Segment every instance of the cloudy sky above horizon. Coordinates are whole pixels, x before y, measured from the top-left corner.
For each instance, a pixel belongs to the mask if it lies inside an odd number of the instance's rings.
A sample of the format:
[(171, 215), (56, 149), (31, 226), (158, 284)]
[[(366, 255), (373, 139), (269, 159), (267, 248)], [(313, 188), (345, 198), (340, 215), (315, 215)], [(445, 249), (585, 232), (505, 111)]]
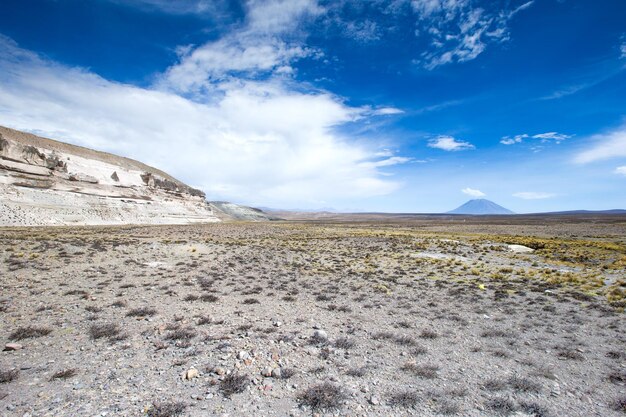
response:
[(162, 169), (207, 193), (208, 198), (266, 207), (407, 212), (438, 212), (450, 210), (471, 198), (487, 198), (516, 212), (626, 208), (626, 3), (620, 1), (564, 0), (513, 0), (491, 1), (453, 0), (178, 0), (4, 0), (0, 6), (0, 124), (61, 140), (134, 158)]

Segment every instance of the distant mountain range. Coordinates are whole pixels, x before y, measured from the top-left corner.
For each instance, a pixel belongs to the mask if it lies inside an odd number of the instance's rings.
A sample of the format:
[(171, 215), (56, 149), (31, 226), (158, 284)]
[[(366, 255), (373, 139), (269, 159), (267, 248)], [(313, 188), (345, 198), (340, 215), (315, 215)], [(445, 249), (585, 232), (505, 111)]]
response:
[(506, 215), (515, 214), (514, 212), (503, 207), (487, 199), (473, 199), (453, 210), (448, 212), (448, 214), (484, 215)]

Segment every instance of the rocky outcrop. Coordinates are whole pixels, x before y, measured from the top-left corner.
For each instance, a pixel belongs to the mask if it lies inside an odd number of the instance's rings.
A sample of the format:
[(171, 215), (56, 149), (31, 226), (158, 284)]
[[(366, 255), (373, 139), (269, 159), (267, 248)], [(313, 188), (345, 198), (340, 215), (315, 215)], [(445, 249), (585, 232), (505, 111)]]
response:
[(6, 128), (0, 126), (0, 226), (22, 225), (111, 224), (171, 224), (220, 221), (213, 208), (206, 200), (203, 192), (190, 187), (161, 171), (134, 160), (59, 142)]

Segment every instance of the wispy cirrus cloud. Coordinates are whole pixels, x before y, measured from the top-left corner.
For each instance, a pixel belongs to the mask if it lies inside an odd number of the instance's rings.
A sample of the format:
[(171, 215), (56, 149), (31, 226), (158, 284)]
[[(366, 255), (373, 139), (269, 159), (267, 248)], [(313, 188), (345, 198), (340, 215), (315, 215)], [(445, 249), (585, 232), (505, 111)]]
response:
[(542, 142), (554, 141), (557, 144), (563, 141), (572, 137), (572, 135), (562, 134), (564, 133), (552, 132), (545, 132), (547, 133), (542, 133), (531, 136), (536, 139), (541, 139)]
[(405, 112), (402, 110), (397, 108), (391, 107), (383, 107), (375, 109), (374, 109), (371, 114), (378, 115), (395, 115), (402, 114)]
[(574, 158), (574, 162), (581, 164), (584, 164), (609, 159), (626, 157), (626, 125), (624, 125), (606, 133), (595, 135), (590, 138), (591, 146), (577, 154)]
[(432, 148), (440, 149), (446, 151), (457, 151), (474, 149), (476, 147), (474, 145), (468, 142), (459, 140), (451, 136), (439, 136), (436, 138), (432, 139), (428, 142), (428, 146)]
[(626, 176), (626, 166), (620, 166), (615, 169), (614, 173), (617, 174)]
[(428, 38), (430, 46), (428, 50), (422, 53), (421, 60), (422, 65), (428, 69), (433, 69), (439, 66), (456, 62), (466, 62), (474, 59), (484, 52), (489, 44), (507, 41), (510, 37), (508, 26), (510, 20), (518, 13), (530, 7), (534, 1), (525, 2), (514, 8), (502, 7), (496, 2), (476, 2), (468, 0), (412, 0), (411, 5), (418, 17), (416, 35)]
[(164, 13), (180, 15), (191, 14), (209, 16), (218, 16), (222, 15), (226, 4), (226, 0), (178, 0), (174, 1), (168, 0), (107, 0), (111, 2), (130, 7), (134, 7), (150, 11), (156, 11)]
[(506, 145), (512, 145), (516, 144), (521, 143), (526, 139), (530, 138), (535, 139), (539, 139), (542, 143), (546, 143), (552, 141), (558, 144), (567, 139), (571, 138), (572, 135), (565, 134), (557, 132), (546, 132), (533, 135), (525, 134), (520, 134), (512, 136), (505, 136), (501, 138), (500, 143)]

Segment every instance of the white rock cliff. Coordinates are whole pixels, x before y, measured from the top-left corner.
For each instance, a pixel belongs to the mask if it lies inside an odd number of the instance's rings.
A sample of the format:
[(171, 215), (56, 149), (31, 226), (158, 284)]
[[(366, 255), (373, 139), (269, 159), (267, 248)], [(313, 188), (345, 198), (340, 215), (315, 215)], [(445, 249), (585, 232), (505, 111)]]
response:
[(150, 224), (173, 224), (221, 221), (229, 217), (206, 201), (204, 193), (190, 187), (161, 171), (134, 160), (59, 142), (0, 126), (0, 226)]

